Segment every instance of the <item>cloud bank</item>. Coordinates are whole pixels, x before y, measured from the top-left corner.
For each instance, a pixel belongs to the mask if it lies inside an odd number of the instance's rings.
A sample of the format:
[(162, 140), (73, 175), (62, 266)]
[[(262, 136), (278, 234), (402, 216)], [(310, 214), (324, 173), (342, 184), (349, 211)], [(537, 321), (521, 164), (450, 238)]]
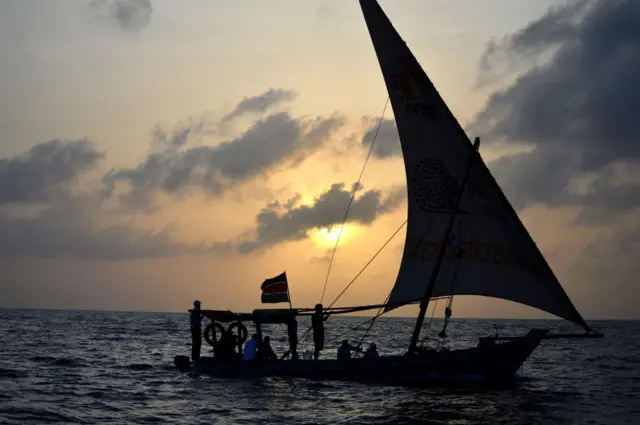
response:
[(81, 174), (95, 167), (100, 160), (104, 158), (104, 153), (99, 152), (95, 149), (94, 144), (86, 140), (65, 141), (59, 140), (53, 140), (39, 144), (23, 154), (12, 158), (0, 159), (0, 205), (12, 203), (31, 203), (47, 201), (65, 194), (69, 190), (69, 185), (76, 181)]
[[(274, 202), (264, 207), (256, 217), (256, 225), (251, 234), (251, 238), (238, 242), (229, 242), (218, 245), (218, 248), (233, 249), (241, 253), (250, 253), (255, 251), (264, 250), (284, 242), (305, 240), (310, 236), (310, 232), (315, 229), (328, 228), (341, 224), (344, 217), (344, 213), (351, 197), (352, 190), (345, 190), (345, 183), (335, 183), (326, 191), (315, 197), (311, 205), (299, 205), (301, 196), (297, 195), (284, 202)], [(359, 186), (352, 204), (347, 222), (368, 225), (373, 223), (375, 219), (396, 209), (405, 201), (405, 190), (396, 188), (384, 193), (378, 190), (363, 191), (363, 186)]]
[[(112, 260), (164, 257), (212, 251), (202, 244), (185, 244), (174, 241), (167, 230), (156, 232), (143, 231), (129, 223), (128, 214), (155, 211), (157, 194), (181, 197), (194, 190), (216, 197), (233, 187), (270, 174), (279, 169), (294, 167), (325, 146), (337, 130), (345, 124), (346, 118), (337, 114), (326, 117), (294, 117), (285, 112), (269, 112), (281, 103), (295, 98), (296, 92), (282, 89), (270, 89), (261, 94), (245, 98), (228, 114), (215, 123), (203, 118), (190, 119), (169, 130), (157, 124), (151, 131), (150, 153), (135, 166), (112, 168), (102, 175), (98, 185), (81, 188), (90, 175), (98, 174), (106, 154), (97, 150), (94, 143), (86, 140), (55, 140), (44, 142), (17, 156), (0, 160), (0, 258), (35, 257), (45, 258), (60, 257)], [(212, 145), (202, 145), (202, 138), (217, 130), (220, 122), (252, 113), (258, 116), (249, 127), (236, 136)], [(242, 245), (242, 253), (254, 250), (263, 243), (295, 239), (294, 235), (301, 228), (286, 230), (284, 224), (263, 223), (266, 212), (259, 216), (260, 236), (256, 241)], [(355, 210), (371, 208), (390, 209), (389, 199), (382, 201), (378, 192), (371, 191), (362, 195), (354, 206)], [(316, 208), (341, 200), (346, 193), (339, 184), (319, 199)], [(299, 227), (315, 213), (300, 207), (287, 212)], [(375, 217), (376, 211), (369, 211), (369, 221)], [(364, 215), (360, 215), (360, 222), (368, 222)]]
[[(640, 294), (637, 285), (639, 245), (633, 241), (640, 240), (640, 123), (636, 116), (640, 105), (640, 2), (633, 0), (603, 0), (597, 1), (575, 1), (549, 10), (544, 16), (497, 43), (490, 44), (481, 62), (481, 82), (514, 77), (513, 83), (493, 93), (471, 127), (472, 131), (497, 147), (507, 147), (518, 152), (500, 158), (488, 165), (516, 208), (543, 206), (555, 215), (573, 211), (556, 244), (562, 245), (569, 260), (568, 272), (581, 289), (577, 294), (584, 298), (587, 308), (592, 304), (604, 305), (626, 314), (635, 310)], [(623, 301), (619, 297), (620, 292), (627, 294)]]
[(280, 166), (295, 166), (312, 154), (319, 150), (344, 123), (344, 118), (339, 116), (308, 118), (295, 118), (284, 112), (279, 112), (268, 116), (256, 122), (242, 134), (234, 139), (222, 142), (215, 146), (201, 146), (182, 149), (174, 149), (186, 145), (186, 137), (194, 131), (199, 131), (191, 127), (179, 131), (164, 144), (169, 147), (162, 152), (149, 154), (146, 159), (135, 167), (129, 168), (111, 169), (102, 180), (113, 190), (116, 183), (126, 183), (128, 189), (121, 196), (121, 201), (127, 206), (138, 209), (148, 208), (156, 192), (178, 194), (193, 188), (204, 191), (216, 197), (236, 185), (247, 181)]
[(477, 116), (473, 127), (490, 143), (500, 143), (523, 147), (522, 152), (499, 159), (491, 167), (510, 198), (520, 208), (535, 204), (583, 206), (584, 212), (581, 218), (595, 223), (613, 219), (640, 205), (640, 188), (637, 176), (640, 154), (640, 122), (636, 118), (636, 112), (640, 106), (640, 80), (636, 77), (640, 71), (640, 3), (633, 1), (614, 0), (593, 2), (578, 1), (550, 10), (546, 15), (505, 39), (501, 44), (492, 44), (483, 57), (481, 69), (485, 72), (502, 67), (504, 60), (516, 61), (522, 57), (528, 57), (528, 63), (539, 63), (528, 68), (506, 89), (495, 92)]
[(104, 222), (108, 215), (103, 206), (103, 200), (100, 191), (79, 191), (77, 184), (83, 174), (96, 169), (104, 154), (96, 150), (93, 143), (84, 140), (70, 141), (53, 140), (39, 144), (24, 153), (13, 158), (0, 159), (0, 234), (0, 258), (48, 258), (71, 257), (82, 259), (119, 260), (172, 256), (197, 251), (197, 246), (187, 246), (174, 242), (167, 232), (145, 232), (128, 225), (109, 225)]
[(224, 117), (222, 121), (228, 121), (246, 114), (253, 113), (264, 113), (276, 106), (285, 102), (292, 101), (298, 97), (298, 93), (292, 90), (288, 90), (277, 88), (271, 88), (264, 93), (256, 96), (246, 97), (236, 105), (233, 111)]

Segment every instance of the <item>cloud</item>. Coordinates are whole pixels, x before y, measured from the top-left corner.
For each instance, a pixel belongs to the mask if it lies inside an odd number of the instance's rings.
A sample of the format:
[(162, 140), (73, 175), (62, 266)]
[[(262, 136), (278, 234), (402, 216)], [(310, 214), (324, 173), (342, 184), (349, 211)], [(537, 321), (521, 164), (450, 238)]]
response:
[[(636, 170), (640, 159), (640, 121), (636, 116), (640, 106), (640, 80), (636, 77), (640, 72), (640, 2), (632, 0), (608, 0), (593, 2), (579, 1), (549, 10), (547, 14), (499, 43), (490, 44), (481, 64), (481, 72), (490, 72), (492, 68), (502, 66), (505, 59), (516, 63), (520, 57), (528, 57), (527, 67), (507, 88), (494, 92), (471, 126), (474, 132), (490, 143), (519, 147), (519, 153), (495, 161), (490, 166), (509, 197), (519, 208), (534, 204), (573, 205), (582, 207), (591, 220), (613, 219), (612, 214), (624, 213), (640, 206), (640, 187), (629, 170)], [(595, 214), (594, 205), (607, 214)]]
[(291, 101), (298, 97), (298, 93), (292, 90), (287, 90), (279, 88), (276, 89), (272, 88), (262, 94), (250, 97), (246, 97), (236, 105), (235, 109), (224, 118), (223, 121), (228, 121), (244, 115), (248, 113), (264, 113), (279, 104), (287, 101)]
[(287, 113), (281, 112), (272, 114), (256, 122), (240, 136), (213, 146), (201, 146), (182, 149), (176, 149), (185, 145), (183, 134), (191, 135), (198, 130), (193, 126), (189, 126), (187, 131), (178, 129), (179, 136), (170, 138), (181, 142), (177, 143), (168, 142), (163, 145), (170, 147), (163, 151), (149, 154), (143, 162), (132, 168), (113, 169), (104, 176), (103, 181), (112, 189), (117, 182), (125, 182), (130, 188), (120, 199), (128, 207), (141, 208), (149, 206), (156, 191), (162, 191), (173, 194), (179, 194), (191, 188), (199, 188), (212, 195), (219, 195), (234, 185), (245, 182), (278, 166), (295, 166), (322, 147), (335, 131), (345, 123), (344, 117), (339, 116), (308, 118), (293, 118)]
[(173, 130), (169, 131), (156, 124), (151, 130), (152, 140), (151, 144), (163, 151), (168, 149), (184, 147), (192, 137), (201, 135), (204, 129), (205, 121), (203, 117), (196, 120), (190, 119), (185, 123), (179, 123)]
[(74, 183), (80, 174), (95, 167), (100, 160), (104, 157), (103, 153), (97, 151), (91, 142), (84, 140), (67, 141), (53, 140), (38, 145), (21, 155), (11, 158), (0, 159), (0, 205), (11, 203), (42, 202), (53, 198), (68, 190), (70, 184)]
[[(276, 201), (261, 210), (256, 219), (256, 226), (252, 233), (251, 239), (236, 243), (226, 242), (217, 248), (234, 249), (242, 253), (248, 253), (264, 249), (283, 242), (304, 240), (309, 237), (309, 232), (314, 229), (328, 228), (342, 223), (345, 211), (351, 197), (351, 190), (345, 190), (345, 183), (336, 183), (327, 191), (317, 196), (311, 205), (299, 205), (299, 195), (282, 203)], [(391, 212), (403, 203), (405, 199), (405, 191), (398, 189), (391, 190), (385, 197), (381, 191), (375, 190), (364, 191), (361, 185), (357, 191), (361, 194), (354, 198), (348, 218), (348, 222), (369, 225), (379, 216)]]
[(153, 10), (151, 0), (91, 0), (89, 6), (96, 16), (100, 17), (117, 26), (124, 31), (133, 33), (142, 31), (149, 24)]
[(125, 224), (107, 225), (111, 218), (103, 206), (103, 199), (99, 190), (79, 191), (76, 182), (82, 174), (92, 170), (103, 155), (95, 150), (89, 142), (83, 141), (62, 142), (50, 141), (38, 145), (21, 155), (0, 160), (0, 258), (46, 258), (71, 257), (83, 259), (123, 260), (128, 259), (169, 256), (200, 251), (199, 247), (180, 244), (173, 241), (166, 231), (156, 232), (144, 232)]
[(54, 202), (37, 216), (16, 216), (0, 210), (0, 258), (60, 258), (69, 257), (85, 260), (130, 260), (144, 258), (173, 257), (182, 254), (203, 252), (205, 250), (195, 245), (181, 244), (173, 241), (167, 231), (154, 232), (142, 231), (128, 225), (106, 225), (102, 222), (106, 214), (102, 211), (99, 197), (86, 195), (71, 197)]
[(536, 65), (540, 54), (555, 53), (554, 49), (562, 45), (565, 40), (576, 35), (578, 25), (589, 9), (590, 2), (570, 0), (570, 3), (550, 8), (546, 14), (515, 33), (503, 39), (501, 44), (491, 40), (480, 60), (480, 71), (479, 86), (485, 85), (503, 77), (503, 73), (517, 70)]
[(395, 121), (394, 119), (384, 119), (380, 123), (380, 117), (370, 120), (370, 124), (366, 129), (362, 139), (362, 145), (367, 148), (370, 148), (375, 139), (372, 155), (377, 158), (384, 159), (402, 154), (400, 141)]

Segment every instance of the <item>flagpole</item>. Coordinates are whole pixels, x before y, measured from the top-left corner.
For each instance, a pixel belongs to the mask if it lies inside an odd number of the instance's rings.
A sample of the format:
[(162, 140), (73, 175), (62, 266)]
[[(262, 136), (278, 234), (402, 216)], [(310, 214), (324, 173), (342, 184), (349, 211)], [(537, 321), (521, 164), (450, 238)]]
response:
[[(287, 288), (288, 300), (290, 307), (290, 309), (293, 309), (291, 301), (290, 291), (289, 289), (288, 278), (287, 280)], [(286, 277), (286, 270), (285, 273), (285, 279)]]

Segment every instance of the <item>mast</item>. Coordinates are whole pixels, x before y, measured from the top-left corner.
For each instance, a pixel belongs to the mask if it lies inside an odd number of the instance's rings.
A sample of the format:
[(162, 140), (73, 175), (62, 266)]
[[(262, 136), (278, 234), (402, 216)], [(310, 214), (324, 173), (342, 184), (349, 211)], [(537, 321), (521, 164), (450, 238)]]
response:
[(442, 245), (439, 251), (435, 266), (432, 273), (424, 296), (420, 304), (420, 310), (416, 322), (409, 347), (409, 351), (415, 351), (429, 302), (432, 295), (442, 262), (443, 261), (447, 243), (449, 239), (459, 211), (459, 206), (467, 185), (468, 178), (474, 159), (478, 154), (480, 143), (480, 139), (476, 137), (473, 145), (473, 149), (468, 161), (463, 177), (461, 187), (454, 205), (444, 237)]

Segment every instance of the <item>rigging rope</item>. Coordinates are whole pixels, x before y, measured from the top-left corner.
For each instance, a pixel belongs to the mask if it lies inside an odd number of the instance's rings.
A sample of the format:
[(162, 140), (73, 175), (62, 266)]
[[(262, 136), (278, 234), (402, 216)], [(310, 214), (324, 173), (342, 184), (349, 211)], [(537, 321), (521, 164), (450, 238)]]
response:
[(350, 282), (329, 306), (328, 308), (331, 308), (349, 288), (365, 270), (373, 261), (380, 253), (391, 241), (407, 223), (408, 220), (405, 220), (402, 224), (383, 245)]
[(440, 299), (436, 298), (433, 310), (432, 309), (432, 314), (430, 318), (429, 322), (427, 326), (427, 338), (424, 339), (427, 339), (428, 337), (428, 333), (430, 330), (431, 326), (437, 306), (439, 300)]
[[(406, 219), (401, 225), (388, 239), (376, 253), (365, 265), (355, 277), (351, 281), (345, 288), (336, 298), (331, 304), (328, 308), (331, 308), (356, 280), (373, 261), (380, 253), (391, 241), (403, 227), (408, 223)], [(360, 326), (374, 320), (384, 313), (380, 313), (384, 306), (379, 309), (377, 316), (376, 314), (373, 319), (369, 319), (351, 330), (355, 329)], [(302, 335), (298, 340), (298, 343), (303, 342), (302, 341), (312, 328), (311, 325)], [(289, 350), (281, 357), (283, 358), (289, 354)], [(389, 300), (390, 294), (388, 295), (384, 305)]]
[[(363, 335), (358, 345), (361, 345), (364, 341), (364, 340), (368, 335), (372, 328), (375, 322), (385, 311), (384, 312), (384, 307), (380, 307), (380, 308), (376, 314), (371, 321), (370, 325), (369, 326)], [(383, 304), (387, 304), (391, 294), (391, 292), (390, 292), (385, 301)]]
[[(398, 233), (407, 223), (407, 220), (405, 220), (384, 244), (375, 254), (364, 266), (360, 271), (342, 291), (331, 304), (328, 308), (331, 308), (358, 278), (373, 261), (391, 241)], [(378, 310), (378, 314), (371, 319), (368, 319), (364, 322), (351, 329), (347, 332), (351, 331), (367, 323), (376, 319), (382, 315), (381, 310), (385, 307), (383, 306)], [(312, 328), (310, 325), (307, 329), (298, 340), (299, 344), (309, 332)], [(390, 292), (383, 304), (386, 304), (391, 294)], [(289, 350), (281, 357), (284, 358), (289, 354)]]
[[(350, 328), (338, 336), (333, 338), (329, 341), (330, 343), (335, 342), (341, 339), (352, 331), (357, 329), (364, 325), (371, 324), (366, 331), (359, 344), (360, 346), (367, 335), (371, 329), (375, 321), (375, 320), (385, 313), (383, 311), (384, 307), (383, 305), (378, 311), (376, 315)], [(390, 295), (390, 293), (386, 300), (385, 299), (385, 305)]]
[(371, 154), (383, 120), (390, 98), (388, 96), (381, 115), (368, 153), (356, 184), (354, 185), (350, 200), (347, 207), (336, 241), (330, 260), (324, 285), (320, 301), (321, 305), (324, 297), (332, 265), (344, 226), (351, 206), (363, 175), (365, 169)]

